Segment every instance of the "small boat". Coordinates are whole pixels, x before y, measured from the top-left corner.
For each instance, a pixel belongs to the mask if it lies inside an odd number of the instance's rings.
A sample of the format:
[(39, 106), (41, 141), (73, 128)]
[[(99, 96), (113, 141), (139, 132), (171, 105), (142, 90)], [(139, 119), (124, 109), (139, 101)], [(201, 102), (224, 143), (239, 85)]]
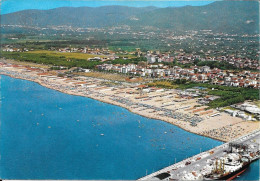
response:
[(103, 132), (102, 134), (99, 135), (104, 136)]

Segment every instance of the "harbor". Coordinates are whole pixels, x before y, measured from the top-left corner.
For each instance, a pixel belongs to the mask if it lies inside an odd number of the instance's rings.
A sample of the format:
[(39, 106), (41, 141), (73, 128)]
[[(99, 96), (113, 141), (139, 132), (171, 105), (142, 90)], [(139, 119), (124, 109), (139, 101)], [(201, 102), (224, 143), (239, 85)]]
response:
[(259, 151), (260, 139), (260, 129), (251, 133), (236, 139), (232, 141), (216, 147), (213, 149), (206, 151), (177, 163), (158, 171), (141, 178), (138, 180), (224, 180), (231, 180), (235, 178), (244, 172), (250, 163), (258, 159), (260, 155)]

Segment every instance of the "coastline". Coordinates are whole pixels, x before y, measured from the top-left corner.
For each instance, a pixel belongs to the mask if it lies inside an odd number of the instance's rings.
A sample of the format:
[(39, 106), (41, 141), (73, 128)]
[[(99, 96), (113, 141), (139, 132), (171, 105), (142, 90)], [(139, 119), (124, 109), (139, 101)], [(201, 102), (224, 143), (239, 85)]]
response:
[[(5, 75), (13, 78), (18, 79), (29, 81), (35, 82), (36, 83), (49, 89), (50, 89), (66, 94), (76, 96), (86, 97), (91, 99), (99, 101), (104, 103), (109, 104), (116, 106), (118, 106), (124, 108), (133, 113), (151, 119), (155, 119), (155, 120), (167, 122), (167, 123), (172, 124), (172, 123), (167, 121), (158, 119), (151, 116), (143, 115), (138, 112), (135, 112), (125, 106), (118, 104), (111, 102), (106, 101), (96, 98), (94, 98), (90, 96), (79, 95), (74, 93), (67, 93), (63, 91), (56, 89), (54, 89), (41, 83), (42, 82), (34, 81), (22, 78), (18, 78), (10, 75), (0, 73), (0, 75)], [(211, 137), (196, 133), (184, 128), (174, 124), (173, 125), (178, 127), (179, 128), (191, 133), (206, 137), (220, 141), (225, 143), (226, 141), (219, 139)]]
[[(125, 104), (114, 101), (111, 98), (116, 95), (106, 94), (105, 98), (104, 96), (98, 96), (95, 94), (83, 94), (82, 92), (72, 91), (76, 89), (68, 90), (66, 90), (61, 88), (58, 86), (52, 86), (52, 84), (47, 84), (46, 82), (42, 81), (40, 76), (33, 74), (35, 77), (34, 79), (30, 78), (16, 76), (8, 73), (0, 72), (0, 75), (5, 75), (9, 76), (13, 78), (21, 79), (29, 81), (32, 81), (38, 84), (47, 88), (55, 90), (63, 93), (72, 95), (77, 96), (87, 97), (95, 100), (114, 105), (122, 107), (133, 113), (152, 119), (155, 119), (160, 121), (164, 121), (170, 124), (172, 124), (186, 131), (202, 136), (207, 137), (223, 142), (227, 142), (234, 139), (235, 138), (250, 132), (254, 130), (246, 130), (245, 132), (238, 135), (233, 138), (228, 138), (230, 139), (225, 138), (220, 135), (216, 134), (217, 135), (205, 134), (208, 133), (204, 131), (211, 131), (211, 130), (215, 131), (214, 124), (215, 123), (210, 123), (214, 125), (213, 126), (212, 128), (205, 128), (205, 124), (203, 127), (203, 120), (201, 123), (200, 122), (198, 127), (193, 127), (191, 126), (186, 122), (175, 119), (171, 119), (164, 116), (159, 116), (155, 113), (150, 113), (146, 111), (141, 111)], [(245, 122), (240, 120), (236, 120), (232, 125), (228, 124), (231, 128), (232, 129), (232, 126), (236, 125), (245, 124)], [(255, 125), (255, 129), (259, 129)], [(12, 71), (16, 69), (12, 68)], [(223, 129), (222, 126), (221, 129)]]
[[(106, 101), (96, 98), (94, 98), (90, 96), (86, 96), (73, 93), (68, 93), (64, 91), (57, 89), (55, 89), (49, 86), (45, 85), (40, 82), (26, 79), (22, 78), (18, 78), (11, 75), (5, 74), (0, 73), (0, 75), (4, 75), (17, 79), (19, 79), (34, 82), (49, 89), (50, 89), (66, 94), (76, 96), (86, 97), (91, 99), (99, 101), (104, 103), (109, 104), (116, 106), (122, 107), (122, 108), (126, 109), (131, 112), (150, 119), (155, 119), (155, 120), (167, 122), (167, 123), (172, 124), (172, 123), (167, 121), (158, 119), (151, 116), (143, 115), (139, 112), (135, 112), (127, 107), (116, 103), (117, 102), (112, 102)], [(195, 133), (189, 130), (174, 124), (173, 125), (178, 127), (179, 128), (191, 133), (206, 137), (214, 139), (223, 142), (227, 142), (220, 139), (214, 138), (207, 136), (201, 134)]]

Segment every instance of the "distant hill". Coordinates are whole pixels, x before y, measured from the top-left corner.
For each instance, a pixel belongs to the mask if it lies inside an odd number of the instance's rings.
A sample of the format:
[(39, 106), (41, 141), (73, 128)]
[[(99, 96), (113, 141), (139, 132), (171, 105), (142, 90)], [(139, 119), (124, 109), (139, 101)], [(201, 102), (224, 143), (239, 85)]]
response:
[(105, 27), (121, 25), (129, 25), (137, 28), (141, 26), (150, 26), (170, 29), (175, 31), (196, 30), (202, 30), (209, 29), (216, 32), (237, 33), (249, 33), (247, 34), (259, 33), (259, 7), (258, 2), (242, 1), (219, 1), (203, 6), (171, 7), (165, 8), (148, 7), (140, 8), (120, 6), (107, 6), (92, 8), (94, 7), (80, 7), (76, 8), (72, 7), (65, 7), (48, 10), (26, 10), (13, 13), (7, 14), (1, 16), (1, 24), (5, 25), (9, 24), (16, 25), (20, 25), (44, 27), (51, 26), (59, 26), (64, 25), (76, 27)]
[(113, 26), (117, 25), (124, 20), (138, 14), (157, 9), (154, 7), (136, 8), (132, 7), (118, 6), (105, 6), (96, 8), (90, 7), (63, 7), (54, 9), (46, 10), (25, 10), (4, 15), (0, 16), (2, 21), (1, 24), (8, 24), (23, 25), (44, 27), (49, 26), (55, 26), (64, 25), (78, 27), (100, 27)]

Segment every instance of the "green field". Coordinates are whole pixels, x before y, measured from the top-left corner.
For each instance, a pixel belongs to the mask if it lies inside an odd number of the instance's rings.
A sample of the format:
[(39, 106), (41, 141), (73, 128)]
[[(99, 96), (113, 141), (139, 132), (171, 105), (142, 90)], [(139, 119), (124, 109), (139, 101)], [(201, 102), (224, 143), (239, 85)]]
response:
[(69, 68), (73, 67), (92, 68), (101, 63), (102, 62), (94, 61), (87, 61), (88, 58), (97, 57), (94, 55), (85, 54), (81, 53), (62, 53), (53, 51), (39, 50), (41, 51), (21, 52), (1, 52), (1, 53), (0, 57), (4, 57), (8, 59), (13, 59), (18, 61), (27, 62), (31, 62), (41, 64), (45, 64), (55, 66), (64, 66)]
[(88, 58), (101, 57), (105, 57), (105, 56), (89, 54), (79, 53), (61, 52), (55, 51), (41, 50), (38, 50), (34, 51), (30, 51), (26, 53), (33, 54), (39, 54), (49, 56), (58, 57), (62, 57), (76, 59), (83, 59), (81, 60), (85, 59), (87, 60)]
[[(100, 61), (87, 61), (88, 58), (99, 57), (106, 57), (104, 56), (96, 55), (80, 53), (63, 53), (54, 51), (40, 50), (36, 50), (38, 51), (20, 52), (0, 52), (1, 53), (0, 57), (4, 57), (8, 59), (12, 59), (18, 61), (25, 62), (29, 62), (48, 65), (55, 66), (64, 66), (69, 68), (74, 67), (79, 67), (84, 68), (93, 69), (98, 65), (104, 63)], [(137, 64), (141, 61), (145, 61), (146, 59), (142, 57), (136, 58), (132, 58), (135, 56), (132, 56), (125, 60), (123, 59), (118, 59), (111, 61), (107, 61), (107, 63), (118, 64), (127, 64), (132, 63)]]
[(153, 82), (146, 84), (150, 87), (156, 87), (169, 89), (173, 89), (178, 88), (178, 85), (175, 85), (173, 84), (169, 81), (157, 81)]

